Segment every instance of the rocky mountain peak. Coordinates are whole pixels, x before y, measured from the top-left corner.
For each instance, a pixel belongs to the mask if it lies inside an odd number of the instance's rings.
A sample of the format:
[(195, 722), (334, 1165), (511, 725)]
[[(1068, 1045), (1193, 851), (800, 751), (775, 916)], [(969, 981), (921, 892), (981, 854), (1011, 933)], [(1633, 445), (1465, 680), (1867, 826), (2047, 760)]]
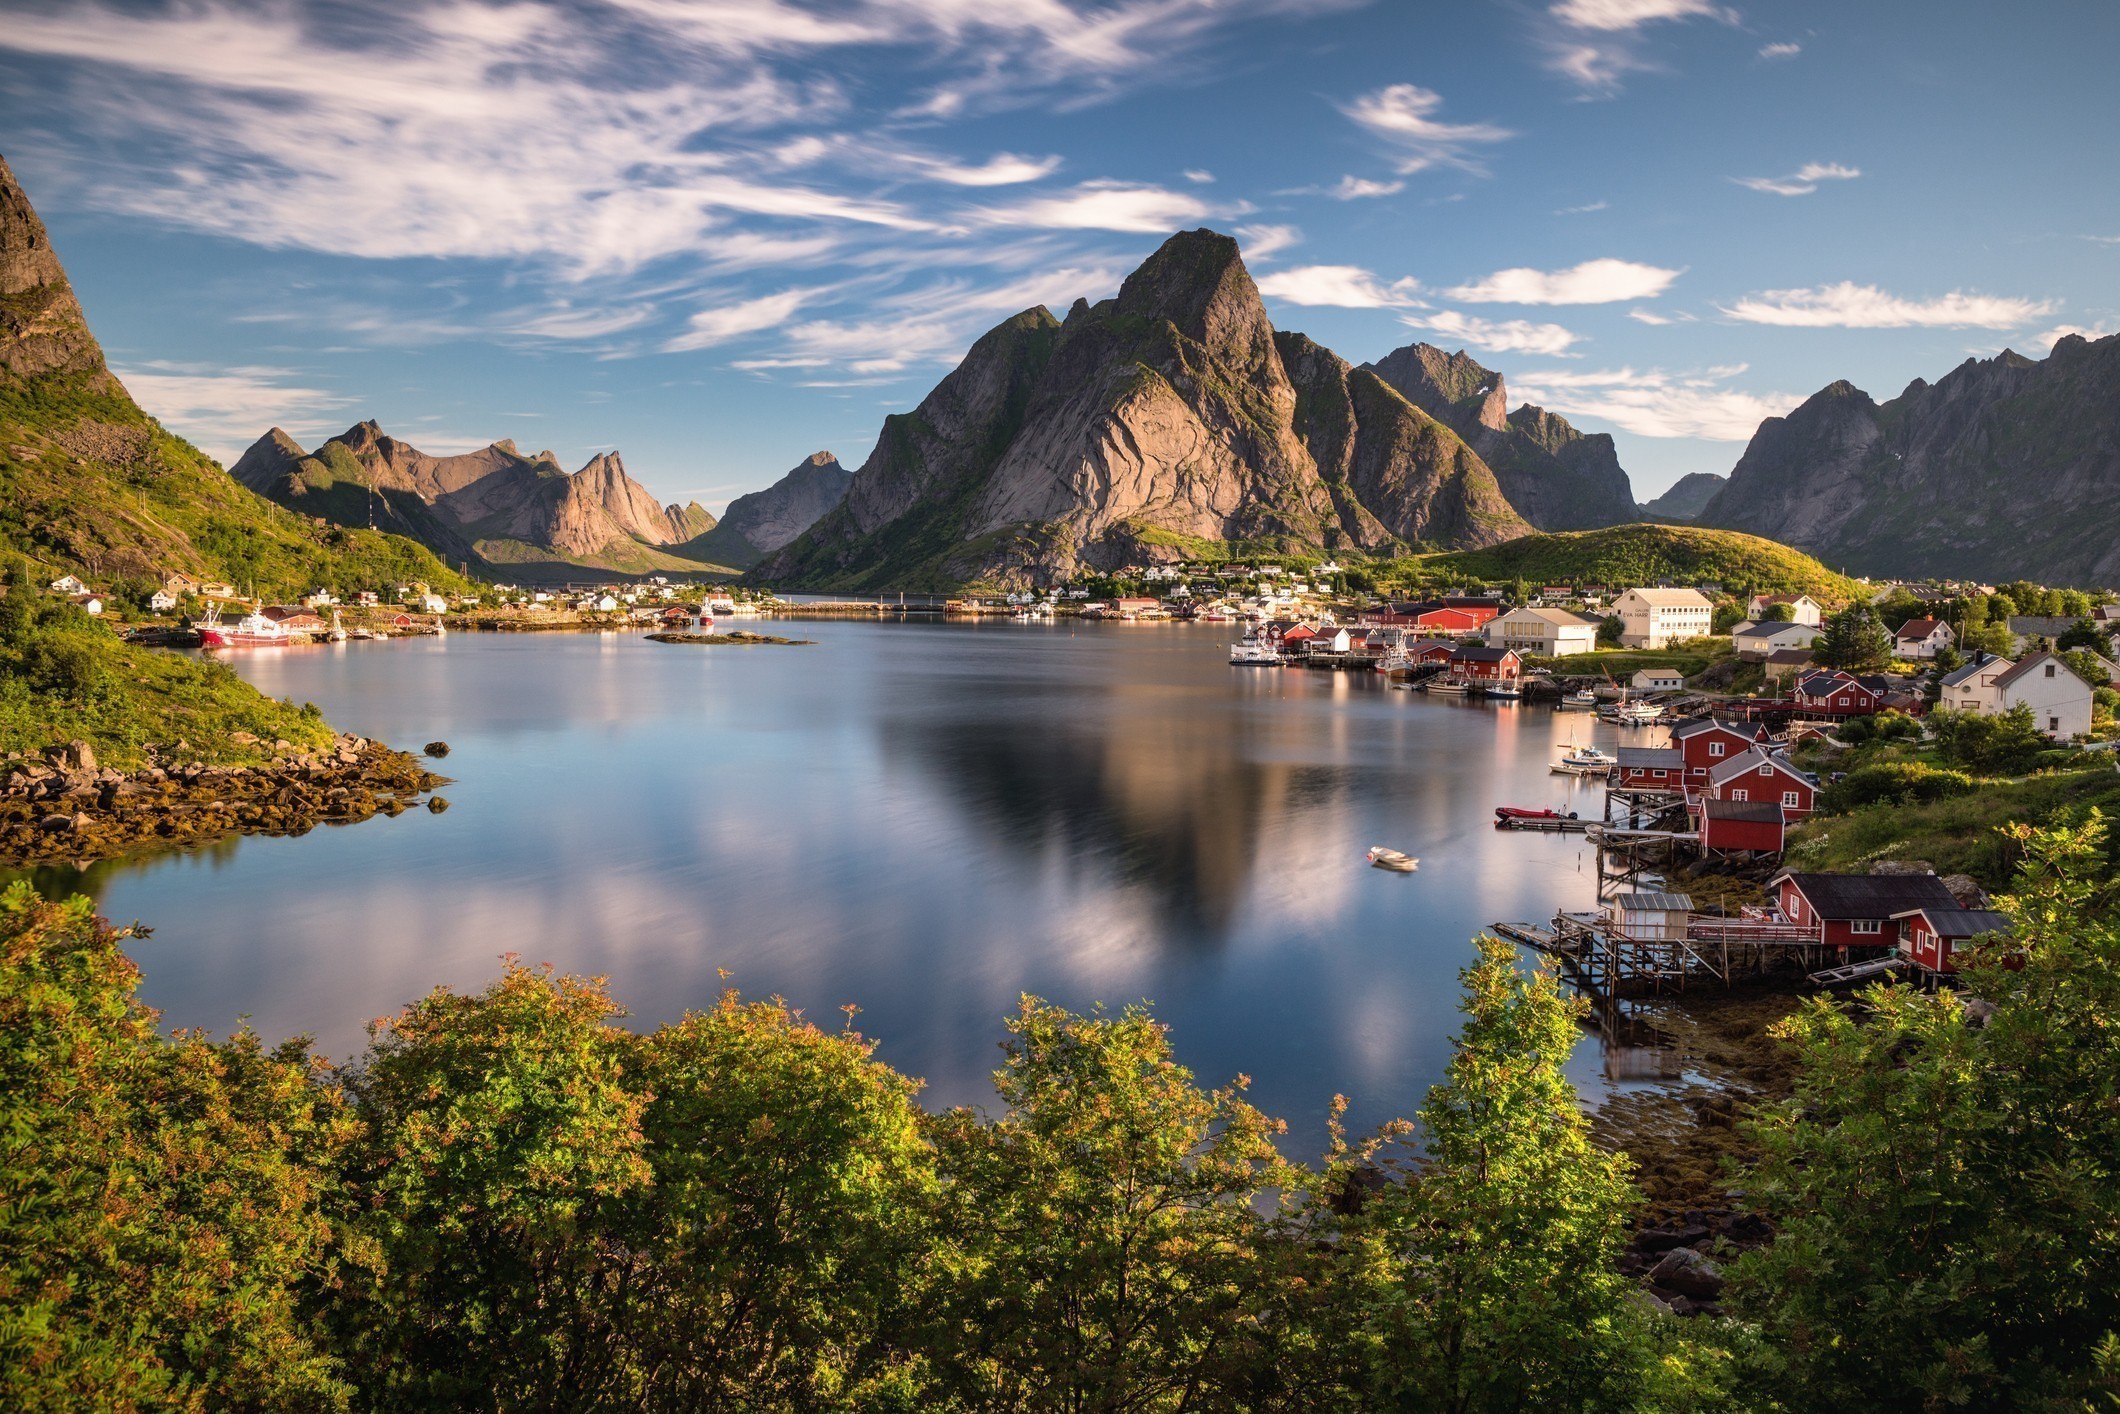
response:
[(90, 385), (104, 391), (123, 391), (105, 368), (102, 351), (91, 333), (43, 223), (5, 160), (0, 157), (0, 384), (59, 373), (86, 377)]
[(1122, 283), (1115, 307), (1118, 315), (1166, 321), (1237, 369), (1254, 370), (1273, 360), (1273, 332), (1261, 296), (1242, 259), (1236, 239), (1204, 228), (1173, 235)]

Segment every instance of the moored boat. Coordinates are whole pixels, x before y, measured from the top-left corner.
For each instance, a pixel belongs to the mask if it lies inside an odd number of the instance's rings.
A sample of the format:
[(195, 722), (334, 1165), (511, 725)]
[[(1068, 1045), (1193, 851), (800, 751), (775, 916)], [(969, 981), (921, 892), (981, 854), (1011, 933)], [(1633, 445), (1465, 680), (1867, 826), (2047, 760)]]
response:
[(1228, 661), (1231, 666), (1280, 666), (1284, 659), (1271, 644), (1253, 641), (1241, 641), (1231, 644)]
[(1564, 813), (1552, 808), (1533, 808), (1506, 806), (1499, 806), (1493, 811), (1498, 822), (1507, 822), (1517, 820), (1556, 820), (1577, 818), (1575, 812)]
[(1366, 858), (1373, 867), (1400, 872), (1413, 872), (1418, 868), (1419, 860), (1400, 851), (1379, 845), (1373, 846), (1367, 851)]
[(1469, 691), (1469, 686), (1465, 682), (1448, 679), (1437, 679), (1425, 684), (1425, 690), (1431, 693), (1438, 693), (1448, 695), (1466, 695)]
[(266, 616), (257, 608), (233, 625), (223, 623), (219, 617), (218, 604), (209, 604), (204, 619), (199, 626), (201, 646), (208, 648), (283, 646), (294, 640), (292, 634), (280, 623)]

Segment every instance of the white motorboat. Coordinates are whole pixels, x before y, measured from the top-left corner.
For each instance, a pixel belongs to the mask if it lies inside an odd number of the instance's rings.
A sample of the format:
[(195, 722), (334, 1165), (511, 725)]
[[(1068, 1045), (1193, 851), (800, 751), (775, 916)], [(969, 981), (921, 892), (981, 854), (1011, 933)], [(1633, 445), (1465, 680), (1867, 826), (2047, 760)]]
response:
[(1555, 773), (1579, 776), (1604, 776), (1617, 764), (1616, 757), (1595, 747), (1575, 747), (1554, 763), (1551, 769)]
[(1562, 710), (1585, 710), (1594, 709), (1597, 704), (1596, 694), (1589, 688), (1563, 694), (1558, 706)]
[(1252, 641), (1243, 641), (1231, 644), (1228, 661), (1231, 666), (1279, 666), (1283, 661), (1281, 655), (1271, 644)]
[(1366, 858), (1373, 867), (1400, 872), (1413, 872), (1418, 869), (1419, 860), (1402, 852), (1379, 845), (1371, 847), (1367, 852)]
[(1461, 681), (1446, 679), (1437, 679), (1425, 684), (1427, 692), (1449, 695), (1466, 695), (1469, 691), (1469, 685)]
[(1667, 716), (1666, 710), (1662, 705), (1648, 702), (1628, 701), (1619, 703), (1611, 717), (1620, 725), (1646, 726), (1659, 722)]

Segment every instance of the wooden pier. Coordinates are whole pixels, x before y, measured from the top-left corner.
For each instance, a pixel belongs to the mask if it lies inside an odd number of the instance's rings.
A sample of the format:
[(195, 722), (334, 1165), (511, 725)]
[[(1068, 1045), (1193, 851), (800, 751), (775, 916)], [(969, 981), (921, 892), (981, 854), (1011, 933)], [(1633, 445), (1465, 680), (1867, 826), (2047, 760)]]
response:
[(1556, 958), (1564, 978), (1603, 1014), (1615, 1012), (1626, 999), (1685, 990), (1689, 984), (1719, 984), (1726, 987), (1736, 981), (1780, 971), (1801, 971), (1814, 981), (1875, 975), (1886, 969), (1873, 962), (1814, 972), (1829, 953), (1817, 929), (1783, 922), (1696, 916), (1687, 921), (1683, 936), (1648, 937), (1630, 934), (1607, 913), (1557, 911), (1551, 923), (1499, 922), (1491, 926), (1496, 934)]
[(1598, 822), (1567, 817), (1555, 818), (1534, 817), (1530, 818), (1507, 817), (1497, 819), (1496, 828), (1505, 830), (1568, 834), (1589, 832)]

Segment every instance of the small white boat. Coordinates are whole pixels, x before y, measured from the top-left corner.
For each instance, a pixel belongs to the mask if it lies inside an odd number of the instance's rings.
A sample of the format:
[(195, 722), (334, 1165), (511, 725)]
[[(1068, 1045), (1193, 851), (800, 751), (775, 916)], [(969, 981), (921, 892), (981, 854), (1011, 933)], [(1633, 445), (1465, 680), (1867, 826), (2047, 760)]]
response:
[(1426, 690), (1431, 693), (1439, 693), (1447, 695), (1466, 695), (1470, 689), (1466, 683), (1447, 679), (1437, 679), (1426, 684)]
[(1649, 725), (1661, 721), (1667, 714), (1663, 705), (1647, 702), (1621, 702), (1613, 713), (1613, 719), (1621, 725)]
[(1596, 693), (1588, 689), (1584, 689), (1564, 694), (1559, 704), (1560, 710), (1581, 710), (1594, 709), (1597, 703)]
[(1514, 685), (1490, 685), (1485, 690), (1486, 697), (1490, 700), (1506, 702), (1521, 701), (1523, 696), (1522, 690)]
[(1279, 666), (1283, 661), (1281, 656), (1271, 644), (1248, 641), (1244, 641), (1231, 644), (1228, 661), (1231, 666)]
[(1575, 747), (1554, 764), (1551, 769), (1555, 773), (1578, 776), (1604, 776), (1617, 762), (1614, 756), (1594, 747)]
[(329, 640), (333, 642), (344, 642), (348, 640), (349, 635), (342, 622), (341, 615), (339, 609), (334, 609), (331, 625), (328, 635)]
[(1366, 858), (1373, 867), (1400, 872), (1413, 872), (1418, 868), (1419, 860), (1402, 852), (1379, 845), (1371, 847), (1367, 852)]

